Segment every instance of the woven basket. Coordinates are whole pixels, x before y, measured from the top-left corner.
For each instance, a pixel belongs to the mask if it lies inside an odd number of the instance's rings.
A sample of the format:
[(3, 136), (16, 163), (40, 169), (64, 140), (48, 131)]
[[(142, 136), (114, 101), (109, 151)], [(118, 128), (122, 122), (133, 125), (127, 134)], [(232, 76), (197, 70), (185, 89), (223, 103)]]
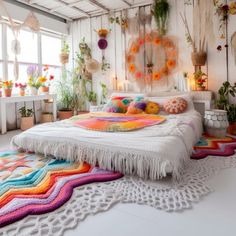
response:
[(204, 66), (206, 62), (207, 58), (207, 56), (206, 52), (192, 52), (191, 57), (193, 65), (194, 66)]
[(67, 53), (61, 53), (60, 56), (60, 61), (62, 65), (63, 63), (63, 65), (68, 63), (69, 59), (69, 54)]

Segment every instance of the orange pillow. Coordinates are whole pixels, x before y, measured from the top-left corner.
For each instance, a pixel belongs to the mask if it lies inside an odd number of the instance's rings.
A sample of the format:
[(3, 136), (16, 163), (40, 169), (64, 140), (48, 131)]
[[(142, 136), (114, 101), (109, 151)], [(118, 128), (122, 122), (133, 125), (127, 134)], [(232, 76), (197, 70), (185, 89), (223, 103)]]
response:
[(158, 114), (160, 110), (160, 105), (158, 103), (149, 101), (146, 106), (145, 113), (150, 114)]
[(163, 107), (166, 112), (170, 114), (176, 114), (183, 113), (187, 108), (188, 104), (186, 100), (180, 97), (175, 97), (177, 98), (173, 98), (169, 100), (165, 103)]

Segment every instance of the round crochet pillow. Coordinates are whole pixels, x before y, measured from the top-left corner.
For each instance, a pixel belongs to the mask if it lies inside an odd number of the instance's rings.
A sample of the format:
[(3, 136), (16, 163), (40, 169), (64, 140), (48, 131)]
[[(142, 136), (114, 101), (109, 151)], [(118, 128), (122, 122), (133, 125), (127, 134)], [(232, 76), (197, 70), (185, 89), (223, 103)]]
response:
[(173, 98), (167, 101), (164, 105), (164, 107), (163, 105), (165, 111), (170, 114), (178, 114), (184, 112), (187, 108), (188, 104), (186, 100), (180, 97), (176, 97), (178, 98)]

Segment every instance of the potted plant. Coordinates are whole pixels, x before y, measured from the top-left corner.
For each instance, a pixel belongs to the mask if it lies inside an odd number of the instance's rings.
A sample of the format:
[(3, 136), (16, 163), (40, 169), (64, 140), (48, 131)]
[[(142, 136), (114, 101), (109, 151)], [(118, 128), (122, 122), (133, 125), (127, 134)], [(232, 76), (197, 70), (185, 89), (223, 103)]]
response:
[(88, 95), (88, 101), (89, 101), (91, 105), (96, 106), (97, 104), (97, 95), (94, 91), (90, 91)]
[(12, 93), (13, 84), (12, 80), (8, 80), (10, 81), (3, 81), (2, 86), (4, 90), (5, 97), (11, 97)]
[(34, 65), (31, 65), (27, 67), (28, 82), (27, 83), (30, 88), (31, 91), (31, 95), (38, 95), (38, 90), (41, 86), (42, 84), (43, 78), (39, 76), (39, 71), (38, 66)]
[(19, 83), (15, 83), (15, 87), (18, 88), (19, 88), (19, 95), (21, 96), (25, 96), (25, 91), (27, 87), (27, 86), (26, 82), (25, 84)]
[(226, 83), (225, 81), (218, 91), (219, 98), (216, 102), (216, 105), (218, 109), (222, 109), (227, 111), (227, 115), (229, 123), (228, 132), (230, 134), (236, 135), (236, 104), (231, 104), (229, 100), (230, 99), (229, 96), (235, 97), (236, 95), (236, 83), (233, 85), (232, 85), (227, 81)]
[(60, 57), (60, 61), (63, 65), (67, 63), (68, 63), (69, 59), (69, 54), (70, 52), (68, 43), (64, 40), (63, 43), (63, 45), (61, 49)]
[(22, 131), (29, 129), (34, 126), (34, 119), (33, 115), (34, 115), (33, 109), (26, 109), (25, 105), (24, 107), (19, 108), (19, 112), (21, 116), (21, 123), (20, 127)]
[(44, 123), (53, 122), (53, 116), (52, 112), (43, 112), (41, 115), (41, 123)]
[(46, 94), (50, 93), (49, 92), (50, 86), (51, 81), (54, 80), (54, 75), (49, 75), (48, 77), (49, 66), (47, 65), (45, 65), (43, 69), (43, 75), (40, 79), (41, 84), (40, 91), (41, 89), (41, 93)]
[(57, 80), (57, 93), (59, 101), (59, 108), (58, 115), (60, 120), (67, 119), (73, 116), (73, 88), (72, 81), (73, 81), (70, 75), (71, 74), (69, 71), (63, 70), (62, 73), (61, 78), (58, 82)]
[(207, 80), (207, 75), (204, 73), (199, 69), (199, 70), (194, 73), (195, 87), (196, 90), (199, 91), (205, 91), (207, 88), (206, 84)]
[(167, 33), (168, 25), (168, 21), (170, 9), (170, 6), (167, 0), (155, 0), (153, 5), (152, 12), (153, 15), (155, 19), (157, 26), (158, 31), (160, 35), (164, 35)]

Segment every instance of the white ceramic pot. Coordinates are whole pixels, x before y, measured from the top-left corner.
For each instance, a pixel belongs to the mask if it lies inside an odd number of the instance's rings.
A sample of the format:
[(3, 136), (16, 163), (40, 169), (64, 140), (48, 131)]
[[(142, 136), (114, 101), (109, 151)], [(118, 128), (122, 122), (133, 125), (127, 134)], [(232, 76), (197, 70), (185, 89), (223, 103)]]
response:
[(227, 127), (228, 129), (229, 123), (227, 117), (227, 112), (223, 110), (222, 110), (212, 109), (214, 110), (209, 110), (205, 111), (204, 122), (205, 127), (208, 134), (215, 137), (225, 137), (227, 132)]
[(34, 87), (30, 87), (30, 89), (31, 95), (35, 96), (38, 95), (38, 89)]

